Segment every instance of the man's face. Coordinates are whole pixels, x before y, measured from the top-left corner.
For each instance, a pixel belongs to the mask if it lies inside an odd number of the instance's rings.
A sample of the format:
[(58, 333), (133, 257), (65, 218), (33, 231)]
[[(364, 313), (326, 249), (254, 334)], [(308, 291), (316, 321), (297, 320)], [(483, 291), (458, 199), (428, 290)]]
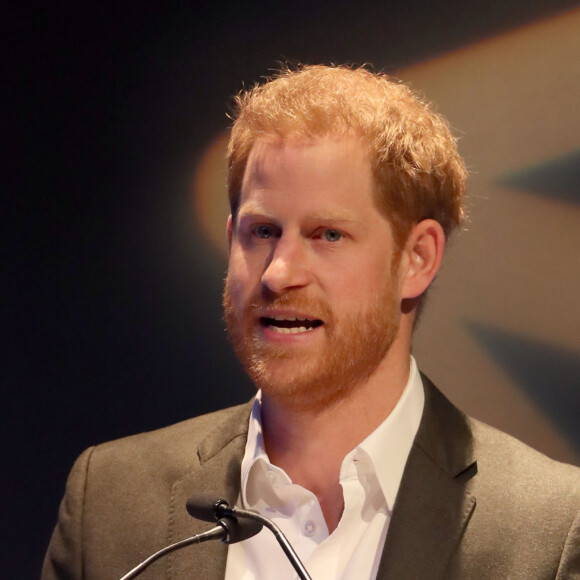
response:
[(318, 140), (311, 143), (301, 141), (259, 142), (253, 147), (244, 176), (238, 213), (230, 228), (230, 256), (224, 298), (227, 327), (237, 354), (255, 384), (271, 396), (294, 406), (313, 408), (339, 399), (374, 372), (381, 363), (397, 333), (400, 315), (399, 253), (395, 251), (391, 225), (376, 205), (369, 159), (360, 142), (352, 138)]

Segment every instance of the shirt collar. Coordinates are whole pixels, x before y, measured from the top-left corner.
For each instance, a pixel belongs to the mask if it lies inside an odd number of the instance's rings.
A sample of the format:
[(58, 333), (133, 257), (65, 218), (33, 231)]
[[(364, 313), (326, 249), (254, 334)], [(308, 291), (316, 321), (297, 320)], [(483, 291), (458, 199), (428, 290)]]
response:
[(269, 459), (266, 452), (263, 437), (261, 418), (261, 390), (258, 391), (254, 400), (250, 417), (247, 442), (241, 468), (241, 492), (243, 505), (247, 507), (249, 505), (247, 500), (248, 482), (251, 470), (256, 463), (262, 461), (266, 464), (270, 465)]
[(425, 396), (421, 379), (415, 360), (411, 356), (409, 378), (404, 390), (395, 407), (384, 421), (362, 442), (345, 458), (363, 451), (369, 458), (388, 505), (392, 510), (400, 484), (407, 459), (422, 417)]
[[(414, 358), (411, 355), (409, 377), (404, 390), (395, 407), (384, 421), (363, 441), (344, 458), (342, 466), (356, 458), (367, 457), (374, 471), (388, 506), (392, 509), (402, 477), (405, 465), (422, 416), (425, 396), (419, 372)], [(261, 418), (261, 391), (257, 392), (250, 417), (247, 443), (241, 469), (241, 497), (243, 505), (247, 506), (247, 492), (249, 479), (255, 463), (263, 463), (264, 467), (278, 471), (277, 467), (270, 464), (264, 445)]]

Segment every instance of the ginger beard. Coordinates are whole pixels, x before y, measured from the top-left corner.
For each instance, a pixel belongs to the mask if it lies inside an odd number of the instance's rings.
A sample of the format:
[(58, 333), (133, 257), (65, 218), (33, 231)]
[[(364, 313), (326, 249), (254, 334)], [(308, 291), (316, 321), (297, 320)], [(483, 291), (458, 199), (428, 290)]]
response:
[[(358, 311), (338, 316), (324, 301), (309, 299), (303, 294), (305, 290), (291, 290), (280, 296), (273, 296), (270, 300), (264, 296), (257, 296), (247, 304), (237, 304), (234, 299), (236, 284), (227, 276), (223, 299), (225, 319), (229, 336), (237, 356), (255, 385), (276, 400), (295, 409), (319, 409), (346, 398), (355, 387), (373, 374), (385, 357), (397, 335), (401, 316), (396, 274), (400, 260), (400, 253), (396, 252), (392, 260), (390, 275), (386, 273), (384, 288), (375, 299), (361, 305)], [(323, 320), (324, 346), (317, 348), (269, 344), (261, 338), (258, 320), (261, 310), (266, 307), (283, 307), (292, 308)]]

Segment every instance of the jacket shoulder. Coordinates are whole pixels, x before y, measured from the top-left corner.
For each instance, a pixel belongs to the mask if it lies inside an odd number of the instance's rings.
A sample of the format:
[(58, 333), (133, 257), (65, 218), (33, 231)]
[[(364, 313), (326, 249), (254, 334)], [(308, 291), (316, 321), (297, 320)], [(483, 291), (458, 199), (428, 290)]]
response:
[[(98, 466), (100, 471), (110, 465), (118, 469), (124, 464), (130, 464), (133, 468), (137, 465), (156, 474), (161, 466), (166, 470), (170, 465), (175, 470), (180, 471), (189, 469), (193, 463), (198, 463), (200, 450), (214, 447), (220, 449), (236, 438), (247, 436), (248, 423), (251, 410), (251, 402), (240, 405), (206, 414), (165, 427), (111, 441), (95, 446), (89, 450), (92, 467)], [(175, 478), (175, 473), (169, 475)]]
[[(179, 496), (179, 490), (186, 494), (190, 488), (177, 484), (189, 476), (192, 489), (207, 487), (227, 476), (227, 462), (235, 460), (243, 453), (251, 408), (251, 403), (200, 416), (160, 429), (123, 438), (89, 448), (78, 458), (68, 478), (65, 496), (61, 503), (58, 522), (45, 558), (42, 580), (85, 577), (83, 570), (91, 570), (91, 578), (117, 578), (145, 557), (167, 543), (177, 523), (181, 522), (185, 534), (195, 533), (197, 523), (184, 513), (185, 497)], [(209, 469), (200, 469), (211, 456), (211, 452), (218, 456)], [(224, 485), (215, 487), (220, 490), (228, 488)]]
[(580, 468), (575, 466), (559, 462), (534, 449), (512, 436), (473, 418), (469, 418), (477, 456), (478, 470), (481, 475), (492, 474), (495, 480), (495, 488), (500, 481), (504, 483), (503, 489), (526, 491), (525, 497), (530, 497), (533, 490), (537, 491), (546, 500), (559, 498), (561, 501), (566, 498), (575, 502), (576, 506), (580, 509)]
[(416, 441), (419, 446), (450, 474), (455, 476), (465, 467), (475, 462), (477, 466), (478, 481), (489, 478), (497, 488), (501, 482), (511, 488), (518, 481), (525, 482), (533, 487), (551, 484), (556, 480), (569, 489), (576, 489), (580, 494), (580, 468), (555, 461), (512, 436), (465, 414), (452, 404), (425, 375), (422, 375), (426, 398), (423, 418)]

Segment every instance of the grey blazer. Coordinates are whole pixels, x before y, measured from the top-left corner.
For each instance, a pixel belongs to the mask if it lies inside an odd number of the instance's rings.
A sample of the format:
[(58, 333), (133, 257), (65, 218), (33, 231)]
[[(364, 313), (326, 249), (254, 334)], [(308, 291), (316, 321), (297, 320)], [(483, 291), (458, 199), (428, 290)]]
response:
[[(462, 414), (425, 378), (426, 402), (421, 424), (408, 459), (394, 509), (377, 577), (381, 580), (446, 579), (580, 579), (580, 469), (552, 461), (509, 436)], [(193, 491), (207, 491), (235, 502), (239, 492), (240, 466), (246, 442), (250, 405), (243, 405), (189, 420), (157, 431), (138, 435), (90, 448), (79, 457), (70, 475), (54, 533), (43, 565), (42, 580), (116, 580), (160, 547), (208, 529), (211, 525), (191, 519), (185, 509), (185, 501)], [(227, 546), (217, 541), (185, 548), (156, 562), (141, 575), (141, 579), (220, 580), (224, 577)]]

